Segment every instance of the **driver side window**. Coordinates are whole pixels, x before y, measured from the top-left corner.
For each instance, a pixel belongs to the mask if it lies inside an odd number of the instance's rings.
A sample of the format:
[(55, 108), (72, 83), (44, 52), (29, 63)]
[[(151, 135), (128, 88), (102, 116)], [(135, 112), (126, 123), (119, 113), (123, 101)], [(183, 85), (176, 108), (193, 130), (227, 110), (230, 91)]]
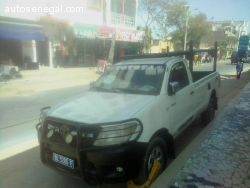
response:
[(171, 69), (169, 78), (168, 87), (168, 94), (171, 95), (173, 94), (172, 88), (170, 84), (172, 82), (178, 82), (180, 86), (180, 90), (184, 88), (189, 85), (189, 81), (187, 72), (185, 66), (183, 62), (179, 62), (175, 64), (174, 64)]

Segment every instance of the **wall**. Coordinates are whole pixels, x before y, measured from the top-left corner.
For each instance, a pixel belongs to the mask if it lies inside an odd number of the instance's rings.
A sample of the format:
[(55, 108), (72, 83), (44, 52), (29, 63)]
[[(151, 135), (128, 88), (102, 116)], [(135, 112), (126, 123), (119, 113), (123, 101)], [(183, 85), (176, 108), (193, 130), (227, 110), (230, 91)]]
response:
[(154, 40), (159, 42), (158, 43), (157, 45), (157, 42), (155, 46), (154, 44), (150, 49), (152, 54), (153, 53), (162, 53), (167, 51), (167, 46), (169, 46), (169, 50), (170, 52), (174, 51), (173, 45), (174, 44), (169, 41), (165, 42), (160, 40), (161, 41), (157, 40)]

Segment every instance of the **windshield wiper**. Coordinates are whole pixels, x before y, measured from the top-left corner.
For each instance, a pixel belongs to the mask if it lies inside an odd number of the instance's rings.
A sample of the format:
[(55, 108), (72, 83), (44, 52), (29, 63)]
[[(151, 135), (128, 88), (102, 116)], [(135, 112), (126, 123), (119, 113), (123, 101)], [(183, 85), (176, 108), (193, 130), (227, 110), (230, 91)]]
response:
[(112, 88), (112, 90), (120, 93), (137, 93), (139, 92), (135, 90), (130, 88)]
[(110, 92), (110, 89), (108, 89), (101, 87), (91, 87), (90, 90), (95, 89), (93, 90), (100, 91), (105, 91)]

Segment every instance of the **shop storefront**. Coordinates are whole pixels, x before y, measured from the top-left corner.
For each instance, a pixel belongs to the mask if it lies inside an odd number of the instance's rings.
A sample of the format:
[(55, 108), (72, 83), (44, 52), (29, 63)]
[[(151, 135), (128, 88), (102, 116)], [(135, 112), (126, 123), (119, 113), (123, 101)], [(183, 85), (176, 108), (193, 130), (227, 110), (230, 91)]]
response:
[(40, 26), (35, 24), (30, 24), (5, 21), (0, 21), (0, 47), (1, 51), (0, 58), (0, 64), (12, 64), (19, 67), (24, 67), (25, 60), (30, 63), (37, 63), (37, 55), (36, 42), (39, 41), (44, 41), (44, 31), (43, 27)]
[(144, 34), (144, 31), (131, 30), (123, 29), (116, 29), (116, 46), (114, 56), (114, 63), (115, 63), (119, 61), (119, 57), (123, 55), (130, 55), (139, 54), (141, 50), (142, 46), (142, 42)]
[[(74, 42), (77, 52), (78, 66), (96, 66), (98, 61), (99, 60), (103, 60), (108, 61), (112, 47), (114, 48), (113, 55), (113, 59), (112, 63), (116, 63), (121, 55), (131, 54), (135, 54), (139, 53), (140, 49), (140, 43), (142, 40), (144, 33), (143, 31), (136, 31), (132, 30), (120, 29), (104, 26), (97, 26), (93, 25), (81, 24), (78, 23), (74, 25)], [(112, 45), (113, 36), (115, 41)]]
[(74, 54), (76, 61), (75, 60), (76, 66), (93, 66), (95, 65), (96, 47), (97, 45), (95, 40), (96, 36), (97, 26), (93, 25), (77, 23), (75, 23), (74, 26), (74, 40), (73, 44), (74, 48)]

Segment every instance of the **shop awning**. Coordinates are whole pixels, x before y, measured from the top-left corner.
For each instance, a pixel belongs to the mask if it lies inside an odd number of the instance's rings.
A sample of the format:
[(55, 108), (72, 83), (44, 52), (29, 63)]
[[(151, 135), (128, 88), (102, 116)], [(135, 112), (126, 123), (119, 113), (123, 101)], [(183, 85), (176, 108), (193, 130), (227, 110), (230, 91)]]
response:
[(13, 22), (0, 22), (0, 39), (9, 39), (26, 40), (30, 40), (43, 41), (44, 39), (44, 28), (41, 26), (34, 24), (21, 24)]

